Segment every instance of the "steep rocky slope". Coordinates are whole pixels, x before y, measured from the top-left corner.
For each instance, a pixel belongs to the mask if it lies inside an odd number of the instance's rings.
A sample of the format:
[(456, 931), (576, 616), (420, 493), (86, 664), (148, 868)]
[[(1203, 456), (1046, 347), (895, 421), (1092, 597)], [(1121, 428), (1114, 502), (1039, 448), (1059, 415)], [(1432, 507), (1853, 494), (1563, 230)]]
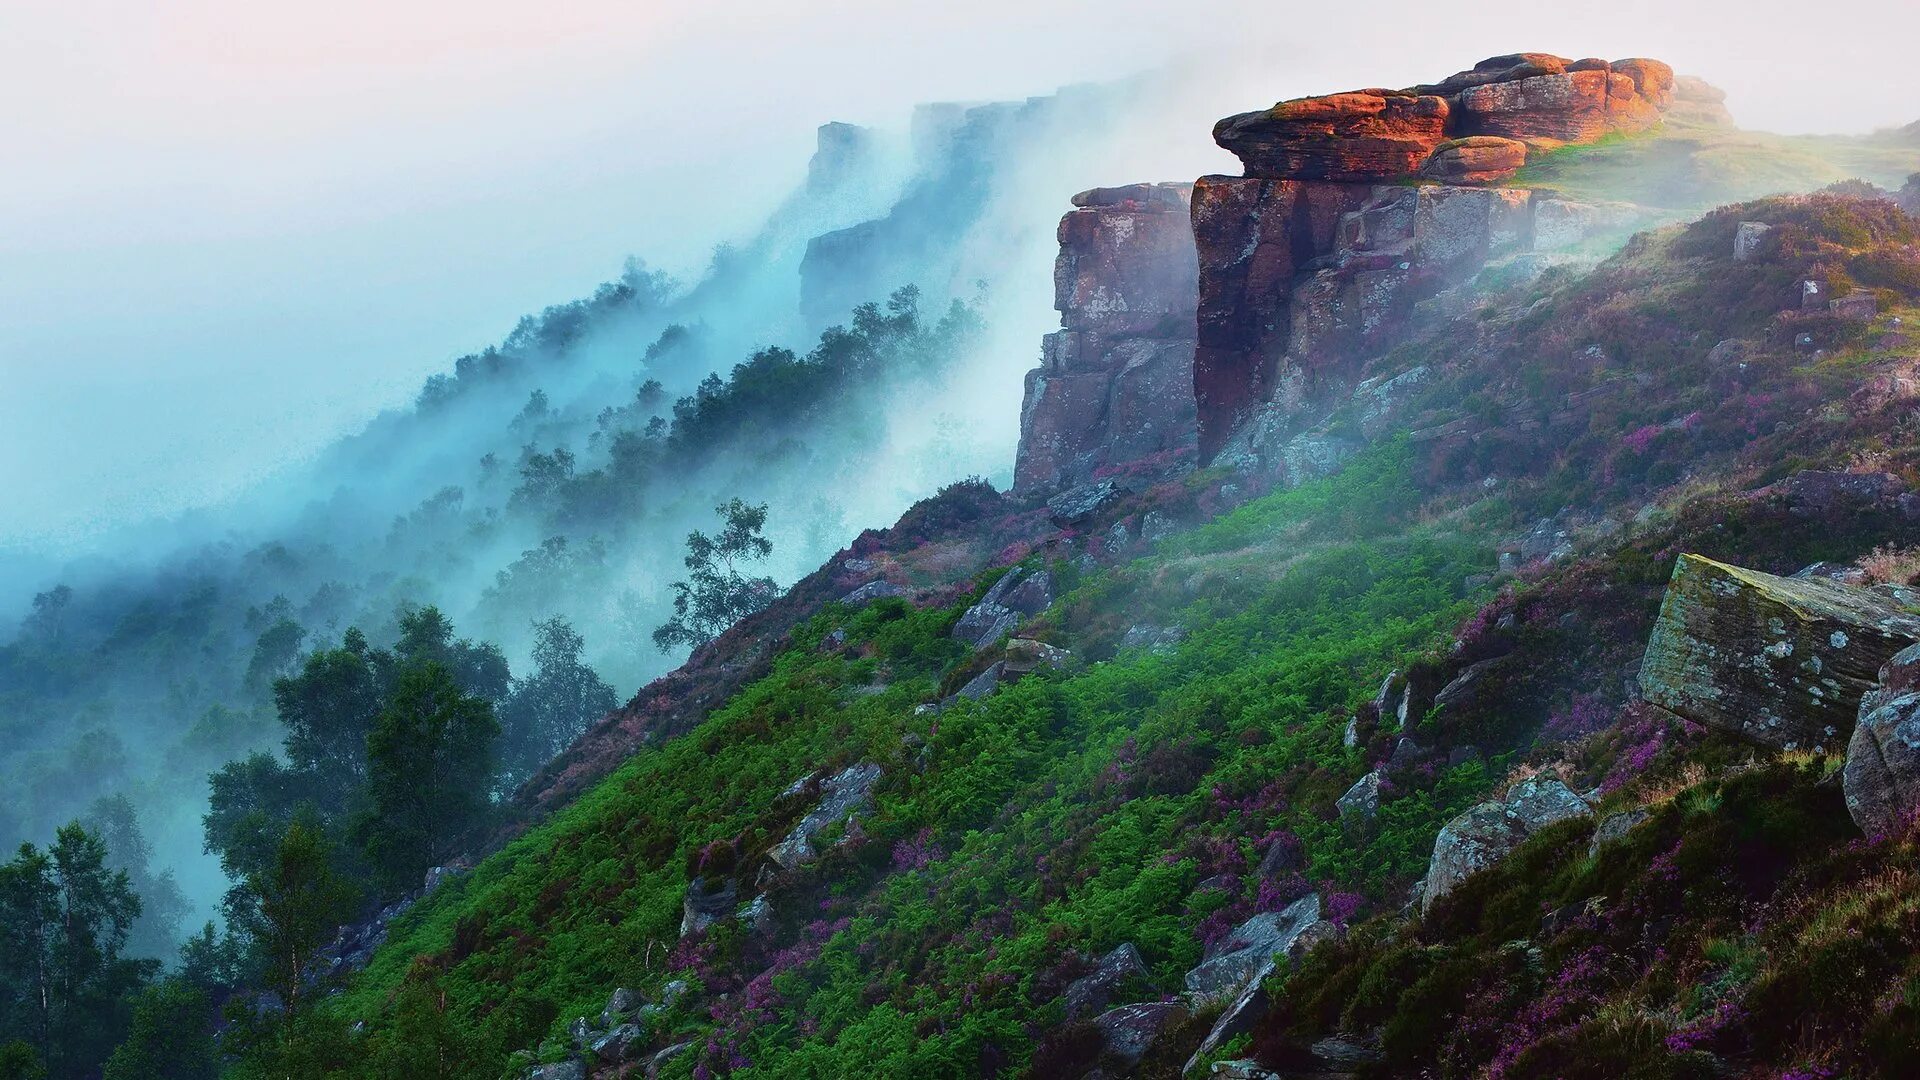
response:
[[(1432, 86), (1295, 101), (1220, 124), (1250, 175), (1084, 192), (1062, 222), (1055, 298), (1063, 319), (1029, 378), (1015, 493), (958, 484), (857, 543), (591, 732), (527, 791), (528, 829), (407, 913), (330, 1009), (336, 1066), (347, 1075), (430, 1058), (479, 1075), (873, 1075), (1900, 1076), (1912, 1067), (1920, 938), (1913, 903), (1911, 696), (1920, 452), (1911, 428), (1920, 379), (1906, 329), (1920, 302), (1920, 223), (1870, 184), (1751, 201), (1666, 224), (1750, 182), (1714, 165), (1714, 96), (1652, 61), (1574, 61), (1532, 54), (1494, 59)], [(1587, 174), (1655, 158), (1692, 177), (1673, 198), (1617, 206)], [(1877, 181), (1920, 167), (1872, 149)]]

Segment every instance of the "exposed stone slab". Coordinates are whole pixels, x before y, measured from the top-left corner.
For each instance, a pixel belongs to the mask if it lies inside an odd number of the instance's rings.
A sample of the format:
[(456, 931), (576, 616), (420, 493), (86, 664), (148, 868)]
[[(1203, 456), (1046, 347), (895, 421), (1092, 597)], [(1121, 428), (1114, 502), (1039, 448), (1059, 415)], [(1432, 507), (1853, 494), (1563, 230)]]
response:
[(1920, 619), (1883, 594), (1815, 578), (1786, 578), (1733, 566), (1688, 553), (1678, 559), (1641, 667), (1638, 683), (1646, 699), (1693, 721), (1784, 749), (1839, 750), (1853, 731), (1863, 695), (1876, 684), (1881, 667), (1902, 649), (1920, 640)]

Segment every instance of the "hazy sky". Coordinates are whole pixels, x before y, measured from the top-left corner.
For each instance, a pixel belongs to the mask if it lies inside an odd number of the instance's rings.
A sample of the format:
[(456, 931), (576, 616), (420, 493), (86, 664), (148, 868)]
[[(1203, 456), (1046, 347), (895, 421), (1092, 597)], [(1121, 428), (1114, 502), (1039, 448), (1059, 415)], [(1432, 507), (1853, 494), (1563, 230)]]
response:
[[(1502, 4), (1487, 11), (1390, 0), (1346, 7), (1238, 0), (1184, 6), (1157, 0), (973, 0), (963, 3), (759, 0), (502, 3), (497, 0), (335, 0), (327, 5), (228, 0), (0, 2), (0, 544), (0, 549), (71, 547), (106, 526), (212, 499), (410, 397), (425, 375), (500, 336), (520, 314), (586, 292), (632, 252), (682, 274), (696, 271), (713, 241), (744, 231), (800, 176), (816, 123), (830, 119), (898, 125), (914, 101), (1019, 96), (1180, 60), (1221, 71), (1196, 117), (1246, 109), (1296, 94), (1437, 78), (1487, 55), (1526, 48), (1611, 57), (1651, 54), (1724, 86), (1747, 127), (1851, 132), (1920, 120), (1920, 74), (1907, 58), (1920, 18), (1910, 3), (1874, 0), (1823, 9), (1799, 3)], [(1227, 167), (1199, 121), (1190, 137), (1190, 173)]]

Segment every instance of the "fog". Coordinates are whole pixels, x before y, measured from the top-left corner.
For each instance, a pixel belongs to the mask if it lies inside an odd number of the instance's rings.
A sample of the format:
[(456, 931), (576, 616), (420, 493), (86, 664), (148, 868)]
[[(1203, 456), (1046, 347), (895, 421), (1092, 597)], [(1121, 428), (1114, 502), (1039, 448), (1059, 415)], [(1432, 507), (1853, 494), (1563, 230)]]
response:
[(1292, 93), (1430, 78), (1500, 49), (1547, 48), (1578, 55), (1658, 54), (1727, 88), (1747, 125), (1789, 130), (1860, 130), (1910, 121), (1920, 79), (1903, 54), (1908, 7), (1877, 0), (1825, 15), (1788, 3), (1612, 4), (1601, 20), (1583, 8), (1449, 10), (1386, 0), (1343, 27), (1318, 6), (1226, 1), (1198, 11), (1164, 4), (994, 0), (967, 5), (717, 3), (710, 5), (579, 3), (544, 11), (507, 3), (349, 2), (316, 9), (207, 0), (158, 7), (84, 0), (0, 10), (0, 87), (18, 104), (0, 123), (9, 152), (0, 179), (0, 461), (0, 545), (59, 551), (88, 547), (104, 527), (219, 499), (410, 396), (425, 375), (500, 336), (517, 314), (585, 292), (635, 252), (683, 277), (697, 270), (711, 245), (765, 213), (798, 178), (814, 124), (831, 119), (899, 125), (915, 101), (1011, 99), (1168, 63), (1188, 63), (1212, 77), (1195, 85), (1195, 123), (1165, 148), (1170, 177), (1225, 164), (1206, 142), (1207, 119)]
[[(1234, 169), (1207, 136), (1214, 118), (1303, 93), (1431, 80), (1499, 51), (1660, 57), (1722, 86), (1746, 127), (1859, 133), (1920, 119), (1920, 78), (1899, 54), (1912, 13), (1877, 1), (1819, 21), (1786, 4), (1615, 5), (1598, 27), (1587, 12), (1470, 13), (1385, 1), (1343, 26), (1322, 9), (1233, 1), (1204, 8), (996, 0), (917, 11), (896, 3), (653, 5), (337, 4), (320, 13), (202, 0), (155, 11), (97, 3), (0, 10), (0, 91), (35, 105), (0, 120), (0, 449), (0, 645), (56, 581), (73, 589), (71, 604), (28, 620), (0, 689), (0, 779), (22, 794), (0, 805), (0, 842), (38, 838), (103, 795), (128, 794), (157, 853), (205, 916), (224, 882), (199, 845), (205, 774), (232, 756), (277, 744), (269, 692), (242, 679), (274, 617), (298, 623), (304, 649), (337, 644), (349, 625), (389, 643), (399, 605), (435, 604), (524, 670), (532, 620), (561, 614), (586, 635), (588, 659), (624, 698), (678, 660), (645, 640), (666, 612), (681, 539), (729, 495), (769, 504), (770, 573), (782, 586), (941, 485), (978, 474), (1005, 486), (1016, 438), (1021, 379), (1051, 325), (1053, 224), (1076, 189)], [(882, 376), (791, 417), (756, 414), (675, 443), (640, 433), (763, 346), (823, 350), (821, 331), (909, 283), (921, 289), (912, 335), (878, 334)], [(856, 258), (801, 263), (812, 239), (871, 221)], [(864, 125), (851, 150), (809, 161), (825, 121)], [(954, 300), (967, 306), (950, 337), (936, 330)]]

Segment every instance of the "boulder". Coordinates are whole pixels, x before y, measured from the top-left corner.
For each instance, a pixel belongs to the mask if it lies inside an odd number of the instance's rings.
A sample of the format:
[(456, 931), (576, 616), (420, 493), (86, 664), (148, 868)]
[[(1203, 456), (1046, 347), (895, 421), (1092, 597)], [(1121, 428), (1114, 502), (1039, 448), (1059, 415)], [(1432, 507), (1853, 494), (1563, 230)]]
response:
[(1163, 1031), (1186, 1018), (1189, 1009), (1179, 1001), (1158, 1001), (1119, 1006), (1102, 1013), (1093, 1022), (1103, 1035), (1105, 1052), (1121, 1064), (1131, 1066), (1143, 1057)]
[(1102, 480), (1070, 489), (1048, 500), (1047, 505), (1052, 520), (1063, 527), (1083, 524), (1122, 499), (1125, 495), (1113, 480)]
[(648, 1080), (654, 1080), (669, 1062), (692, 1049), (693, 1043), (690, 1039), (670, 1045), (660, 1050), (647, 1059), (644, 1074)]
[(1678, 560), (1642, 663), (1638, 684), (1645, 699), (1690, 720), (1782, 749), (1838, 750), (1854, 728), (1863, 695), (1877, 683), (1881, 667), (1899, 651), (1920, 639), (1920, 620), (1887, 595), (1815, 578), (1784, 578), (1687, 554)]
[(1105, 1010), (1113, 996), (1127, 979), (1146, 976), (1147, 971), (1133, 943), (1123, 943), (1101, 959), (1093, 972), (1070, 983), (1062, 995), (1066, 1018), (1072, 1019)]
[(1214, 141), (1241, 159), (1247, 177), (1346, 182), (1365, 182), (1411, 176), (1445, 139), (1449, 108), (1446, 98), (1377, 89), (1284, 101), (1266, 109), (1228, 117), (1215, 124)]
[(1446, 184), (1491, 184), (1509, 178), (1526, 164), (1528, 150), (1524, 142), (1495, 136), (1473, 136), (1441, 143), (1421, 167), (1420, 176)]
[(1608, 814), (1596, 827), (1588, 849), (1589, 858), (1597, 855), (1603, 846), (1622, 837), (1651, 816), (1649, 811), (1643, 807)]
[(686, 937), (703, 932), (719, 919), (732, 915), (737, 906), (738, 890), (736, 882), (729, 878), (712, 881), (696, 876), (690, 881), (683, 899), (683, 918), (680, 928), (680, 937)]
[(622, 987), (613, 991), (601, 1015), (600, 1022), (603, 1029), (613, 1029), (634, 1012), (642, 1004), (639, 996), (630, 989)]
[(586, 1073), (583, 1064), (577, 1061), (568, 1061), (537, 1066), (527, 1074), (528, 1080), (586, 1080)]
[(624, 1023), (616, 1026), (590, 1043), (590, 1049), (597, 1064), (610, 1064), (623, 1063), (635, 1060), (646, 1046), (645, 1034), (640, 1027), (631, 1023)]
[(1873, 293), (1862, 290), (1857, 290), (1845, 296), (1829, 300), (1828, 307), (1830, 312), (1839, 318), (1863, 322), (1872, 320), (1878, 313), (1877, 297)]
[(1893, 656), (1881, 671), (1879, 684), (1864, 694), (1859, 707), (1857, 724), (1850, 738), (1842, 779), (1847, 807), (1855, 821), (1868, 835), (1885, 834), (1905, 826), (1920, 810), (1920, 646), (1909, 646)]
[(1287, 955), (1303, 932), (1320, 919), (1320, 901), (1317, 894), (1310, 894), (1294, 902), (1282, 911), (1261, 913), (1245, 921), (1209, 949), (1202, 962), (1186, 974), (1184, 981), (1189, 997), (1201, 1002), (1231, 999), (1250, 981), (1257, 983), (1271, 970), (1277, 957)]
[[(1264, 974), (1245, 984), (1226, 1005), (1212, 1027), (1183, 1067), (1183, 1073), (1190, 1074), (1204, 1057), (1209, 1055), (1226, 1043), (1251, 1029), (1270, 1011), (1272, 1003), (1265, 989)], [(1273, 965), (1268, 960), (1267, 969)]]
[(1052, 602), (1054, 594), (1053, 577), (1046, 570), (1030, 571), (1017, 567), (1002, 576), (988, 592), (957, 621), (951, 633), (954, 638), (978, 648), (994, 644), (1012, 632), (1024, 618), (1045, 610)]
[(1708, 127), (1735, 127), (1734, 118), (1725, 105), (1726, 92), (1695, 76), (1675, 76), (1672, 98), (1667, 114), (1669, 121)]
[(1380, 769), (1375, 769), (1358, 780), (1335, 801), (1341, 821), (1362, 824), (1370, 823), (1377, 814), (1380, 802), (1382, 775)]
[(907, 590), (891, 582), (881, 579), (867, 583), (843, 596), (840, 602), (849, 606), (859, 607), (883, 598), (907, 596)]
[(770, 852), (771, 859), (784, 870), (791, 870), (814, 858), (812, 839), (829, 826), (846, 820), (871, 803), (872, 792), (883, 772), (879, 765), (868, 762), (847, 767), (823, 781), (821, 802), (801, 820), (781, 843)]
[(1537, 776), (1515, 785), (1505, 800), (1481, 803), (1449, 822), (1438, 834), (1421, 898), (1422, 914), (1467, 878), (1498, 861), (1540, 829), (1559, 821), (1592, 815), (1591, 807), (1560, 780)]
[(1736, 228), (1733, 256), (1736, 262), (1750, 262), (1757, 258), (1766, 235), (1772, 231), (1772, 226), (1766, 223), (1757, 221), (1741, 221)]

